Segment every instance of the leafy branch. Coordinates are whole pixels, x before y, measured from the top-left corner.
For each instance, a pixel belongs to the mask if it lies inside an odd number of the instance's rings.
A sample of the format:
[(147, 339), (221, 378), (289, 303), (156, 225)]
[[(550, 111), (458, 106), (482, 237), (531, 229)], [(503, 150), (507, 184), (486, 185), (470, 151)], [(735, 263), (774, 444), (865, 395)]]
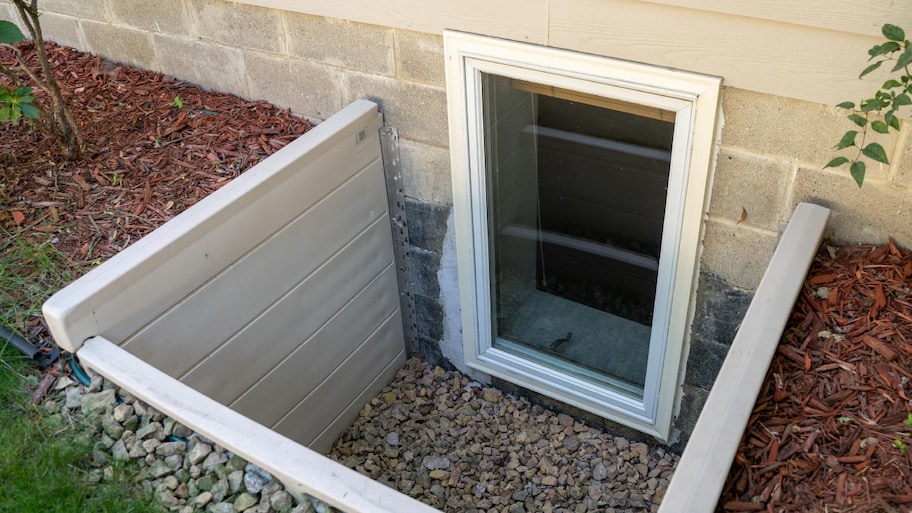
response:
[[(0, 63), (0, 78), (5, 77), (7, 84), (0, 84), (0, 121), (17, 124), (21, 117), (31, 120), (39, 120), (41, 130), (56, 140), (69, 159), (78, 158), (85, 146), (84, 139), (64, 99), (57, 82), (53, 75), (45, 47), (37, 6), (37, 0), (11, 0), (34, 45), (40, 68), (40, 75), (27, 64), (20, 49), (14, 45), (26, 39), (25, 34), (12, 22), (0, 19), (0, 46), (10, 49), (16, 56), (16, 64)], [(47, 108), (34, 98), (30, 84), (37, 86), (48, 94), (51, 105)]]
[[(888, 79), (872, 97), (861, 101), (856, 108), (856, 104), (848, 101), (840, 103), (836, 106), (853, 111), (846, 117), (862, 130), (850, 130), (845, 133), (835, 147), (836, 151), (855, 147), (855, 155), (851, 158), (840, 156), (834, 158), (823, 168), (838, 167), (849, 163), (849, 172), (860, 188), (863, 183), (866, 171), (866, 164), (862, 157), (884, 164), (890, 165), (885, 149), (877, 142), (866, 143), (870, 130), (886, 135), (892, 130), (899, 130), (900, 124), (897, 114), (899, 109), (912, 104), (912, 74), (909, 67), (912, 62), (912, 42), (907, 40), (903, 28), (885, 23), (882, 28), (882, 34), (888, 40), (871, 48), (868, 52), (870, 64), (858, 75), (860, 79), (878, 69), (886, 62), (894, 62), (891, 73), (899, 72), (898, 77)], [(860, 134), (861, 141), (857, 142)]]

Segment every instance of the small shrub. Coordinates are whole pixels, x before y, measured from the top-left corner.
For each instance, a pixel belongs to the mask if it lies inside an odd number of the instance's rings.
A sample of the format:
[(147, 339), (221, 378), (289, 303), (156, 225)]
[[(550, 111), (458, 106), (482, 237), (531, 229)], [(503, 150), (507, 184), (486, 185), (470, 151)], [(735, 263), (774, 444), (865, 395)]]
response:
[(886, 41), (873, 47), (868, 51), (870, 64), (859, 74), (861, 78), (878, 69), (885, 63), (894, 63), (890, 73), (897, 73), (893, 77), (884, 82), (871, 98), (864, 99), (857, 104), (850, 101), (842, 102), (836, 106), (852, 111), (846, 116), (858, 129), (847, 130), (835, 147), (837, 150), (854, 149), (853, 157), (840, 156), (833, 158), (824, 168), (839, 167), (849, 163), (850, 173), (860, 188), (863, 183), (866, 171), (865, 159), (889, 165), (889, 160), (884, 149), (879, 143), (866, 141), (870, 130), (887, 135), (892, 130), (899, 130), (900, 124), (897, 115), (898, 111), (905, 106), (912, 105), (912, 74), (909, 67), (912, 62), (912, 42), (907, 39), (903, 28), (890, 24), (883, 24), (882, 33)]

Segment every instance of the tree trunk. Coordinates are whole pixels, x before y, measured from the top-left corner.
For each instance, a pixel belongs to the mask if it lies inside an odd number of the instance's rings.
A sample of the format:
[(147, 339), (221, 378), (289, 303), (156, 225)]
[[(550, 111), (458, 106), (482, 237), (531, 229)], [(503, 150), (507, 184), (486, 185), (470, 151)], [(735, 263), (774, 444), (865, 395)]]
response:
[(37, 0), (32, 0), (30, 5), (23, 0), (13, 0), (20, 18), (27, 29), (33, 41), (44, 79), (33, 75), (32, 79), (50, 96), (51, 102), (50, 114), (53, 119), (45, 119), (41, 121), (47, 124), (52, 135), (58, 142), (68, 159), (72, 160), (78, 158), (85, 148), (85, 141), (77, 124), (61, 93), (58, 83), (53, 75), (45, 47), (37, 7)]

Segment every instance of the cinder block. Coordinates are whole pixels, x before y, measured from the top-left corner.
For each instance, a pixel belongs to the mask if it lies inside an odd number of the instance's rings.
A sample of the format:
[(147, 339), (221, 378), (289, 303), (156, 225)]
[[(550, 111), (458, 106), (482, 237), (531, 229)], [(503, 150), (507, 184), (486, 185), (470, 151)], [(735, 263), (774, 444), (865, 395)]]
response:
[(399, 74), (399, 78), (411, 81), (420, 82), (443, 87), (445, 82), (445, 73), (442, 36), (402, 30), (396, 30), (396, 52)]
[[(806, 167), (821, 168), (836, 155), (850, 155), (849, 149), (838, 153), (833, 149), (845, 132), (857, 127), (845, 117), (846, 111), (830, 106), (727, 87), (723, 91), (722, 105), (725, 122), (722, 134), (722, 146), (733, 146), (768, 156), (779, 156), (800, 163)], [(880, 142), (889, 156), (892, 152), (897, 138), (895, 134), (885, 135), (869, 132), (867, 142)], [(873, 169), (870, 175), (876, 179), (883, 179), (887, 176), (885, 170)]]
[(431, 340), (439, 341), (443, 335), (443, 308), (436, 298), (432, 299), (419, 295), (415, 295), (415, 310), (417, 319), (419, 336), (427, 338)]
[(86, 50), (90, 52), (118, 62), (125, 63), (138, 68), (156, 70), (157, 66), (151, 38), (148, 32), (133, 29), (108, 23), (97, 22), (84, 20), (80, 23), (86, 43)]
[(415, 348), (406, 347), (408, 357), (417, 357), (426, 363), (431, 366), (439, 366), (445, 369), (452, 369), (453, 366), (442, 354), (439, 340), (433, 340), (423, 336), (418, 336), (417, 345)]
[[(53, 41), (60, 45), (76, 48), (81, 50), (86, 47), (82, 39), (78, 20), (74, 17), (52, 13), (42, 13), (40, 20), (43, 35), (45, 40)], [(3, 18), (0, 13), (0, 19), (12, 19), (10, 18)]]
[(701, 272), (714, 273), (732, 285), (747, 290), (755, 290), (771, 258), (777, 244), (777, 237), (774, 233), (716, 221), (711, 219), (707, 221), (703, 244), (704, 248), (701, 264)]
[(445, 89), (401, 81), (390, 78), (347, 71), (343, 99), (346, 104), (357, 99), (369, 99), (380, 104), (386, 123), (397, 127), (400, 137), (439, 146), (448, 146), (446, 99)]
[(410, 243), (414, 246), (440, 254), (443, 249), (443, 245), (447, 229), (447, 220), (450, 210), (448, 206), (416, 202), (407, 200), (405, 204), (406, 218), (408, 225)]
[(71, 15), (78, 18), (99, 21), (110, 21), (106, 11), (106, 0), (42, 0), (38, 8), (43, 12), (53, 12), (63, 14)]
[(140, 1), (125, 2), (125, 1), (116, 0), (110, 3), (113, 19), (140, 29), (177, 35), (189, 35), (191, 24), (189, 17), (182, 0), (159, 0), (146, 2)]
[(729, 349), (728, 345), (705, 339), (700, 336), (694, 336), (691, 341), (687, 363), (686, 378), (686, 383), (707, 390), (711, 389)]
[(0, 20), (5, 20), (10, 21), (14, 23), (22, 28), (16, 9), (12, 6), (9, 0), (0, 0)]
[(912, 195), (912, 190), (891, 183), (866, 182), (860, 189), (851, 177), (826, 171), (800, 168), (797, 174), (793, 189), (793, 196), (790, 202), (793, 206), (800, 202), (816, 203), (832, 210), (825, 235), (840, 243), (884, 243), (892, 236), (899, 245), (912, 249), (912, 204), (909, 200)]
[(753, 155), (723, 148), (718, 156), (714, 175), (710, 211), (712, 215), (729, 219), (733, 221), (737, 220), (743, 209), (748, 214), (743, 223), (773, 230), (777, 229), (779, 220), (783, 218), (780, 211), (785, 202), (786, 190), (790, 166), (787, 161)]
[(413, 246), (409, 248), (411, 274), (413, 282), (413, 292), (418, 295), (431, 298), (437, 298), (440, 294), (440, 289), (437, 276), (440, 266), (441, 254)]
[(240, 50), (213, 44), (156, 34), (152, 36), (155, 52), (162, 72), (192, 83), (221, 92), (226, 92), (249, 98), (244, 69), (244, 59)]
[(903, 186), (912, 188), (912, 121), (903, 120), (903, 137), (898, 143), (899, 154), (894, 156), (893, 168), (895, 172), (894, 181), (898, 184)]
[(452, 190), (450, 157), (448, 149), (407, 140), (400, 138), (400, 154), (402, 167), (404, 192), (406, 196), (421, 202), (452, 205)]
[(341, 75), (336, 68), (315, 63), (295, 59), (272, 57), (256, 52), (246, 51), (244, 57), (247, 78), (251, 98), (263, 99), (280, 106), (289, 108), (297, 114), (315, 120), (324, 120), (342, 108)]
[(228, 2), (220, 0), (195, 0), (189, 3), (194, 19), (198, 35), (204, 39), (210, 39), (231, 46), (280, 53), (285, 52), (281, 12), (276, 9), (271, 9), (234, 2)]
[(289, 54), (294, 56), (338, 66), (387, 75), (395, 75), (395, 65), (393, 37), (393, 30), (383, 27), (289, 12), (284, 13)]
[(734, 339), (753, 297), (752, 293), (732, 286), (718, 276), (705, 272), (701, 272), (696, 297), (696, 311), (693, 326), (694, 336), (728, 346)]
[(683, 387), (683, 394), (680, 409), (674, 423), (674, 427), (679, 436), (678, 440), (671, 446), (671, 450), (679, 453), (682, 452), (687, 443), (709, 394), (708, 390), (703, 389), (686, 383)]

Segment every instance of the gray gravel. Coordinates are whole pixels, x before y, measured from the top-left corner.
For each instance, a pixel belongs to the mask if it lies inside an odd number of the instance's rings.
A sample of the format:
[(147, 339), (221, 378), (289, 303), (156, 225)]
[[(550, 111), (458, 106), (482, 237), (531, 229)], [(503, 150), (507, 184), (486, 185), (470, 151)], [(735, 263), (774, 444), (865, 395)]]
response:
[(610, 435), (562, 415), (472, 381), (460, 373), (430, 367), (413, 358), (384, 391), (361, 410), (359, 419), (338, 440), (328, 456), (359, 472), (446, 512), (486, 512), (490, 513), (656, 511), (677, 463), (677, 456), (660, 448)]
[(149, 496), (154, 496), (168, 511), (184, 513), (338, 513), (337, 509), (311, 497), (304, 497), (299, 503), (269, 473), (203, 437), (124, 392), (100, 376), (94, 376), (91, 386), (85, 387), (65, 376), (58, 379), (54, 393), (43, 404), (48, 412), (83, 422), (97, 441), (88, 461), (92, 467), (87, 476), (91, 484), (113, 479), (116, 464), (137, 465), (139, 484)]
[[(472, 381), (457, 372), (446, 372), (412, 359), (380, 396), (373, 398), (350, 429), (343, 433), (328, 456), (366, 475), (443, 511), (492, 513), (656, 511), (678, 459), (661, 448), (613, 436), (546, 409)], [(93, 483), (113, 478), (116, 463), (138, 465), (140, 485), (169, 511), (184, 513), (338, 513), (337, 509), (308, 496), (298, 502), (268, 473), (150, 407), (96, 375), (88, 388), (61, 376), (45, 404), (46, 411), (74, 419), (80, 416), (98, 441), (89, 459), (93, 467), (88, 476)]]

